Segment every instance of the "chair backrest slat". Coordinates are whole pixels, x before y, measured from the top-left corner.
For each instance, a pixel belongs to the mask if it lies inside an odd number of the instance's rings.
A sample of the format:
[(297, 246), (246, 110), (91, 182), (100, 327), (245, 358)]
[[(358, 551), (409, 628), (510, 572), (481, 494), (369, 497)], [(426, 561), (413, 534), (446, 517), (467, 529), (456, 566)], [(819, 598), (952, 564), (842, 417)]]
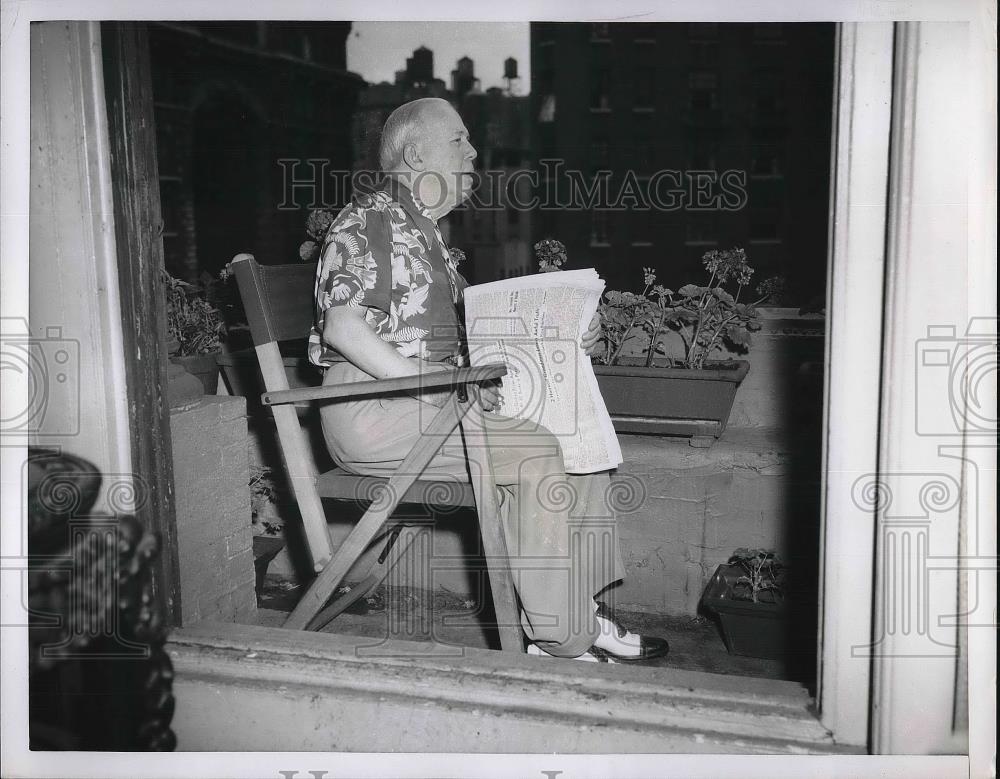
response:
[(261, 265), (250, 254), (240, 254), (235, 257), (232, 263), (255, 345), (306, 338), (314, 322), (313, 295), (315, 279), (315, 267), (310, 263), (275, 265)]

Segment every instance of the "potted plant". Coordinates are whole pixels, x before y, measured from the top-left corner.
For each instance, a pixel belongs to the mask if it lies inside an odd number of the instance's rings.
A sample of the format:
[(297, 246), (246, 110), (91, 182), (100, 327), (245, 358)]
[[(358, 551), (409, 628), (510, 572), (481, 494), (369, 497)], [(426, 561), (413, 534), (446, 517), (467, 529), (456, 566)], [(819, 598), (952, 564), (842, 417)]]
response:
[(706, 587), (702, 597), (702, 606), (718, 615), (725, 645), (731, 654), (774, 659), (779, 659), (787, 653), (790, 632), (785, 586), (787, 569), (771, 550), (742, 548), (736, 550), (725, 565), (720, 565)]
[[(778, 288), (781, 280), (772, 279), (757, 287), (759, 298), (748, 303), (741, 300), (754, 272), (741, 248), (708, 251), (701, 260), (708, 276), (705, 285), (687, 284), (674, 291), (658, 284), (653, 268), (643, 268), (644, 286), (641, 292), (608, 290), (600, 304), (603, 350), (593, 357), (595, 372), (617, 432), (691, 436), (693, 445), (708, 445), (724, 432), (738, 387), (749, 370), (748, 361), (718, 358), (730, 353), (743, 354), (749, 350), (752, 332), (760, 329), (756, 307)], [(548, 239), (535, 245), (540, 272), (558, 270), (566, 258), (562, 243)]]
[(205, 394), (215, 394), (218, 380), (218, 367), (216, 358), (222, 347), (222, 341), (225, 335), (225, 326), (221, 312), (209, 301), (207, 288), (188, 283), (164, 273), (164, 281), (166, 290), (168, 341), (172, 347), (176, 344), (175, 350), (171, 354), (171, 360), (180, 365), (201, 381)]
[(254, 562), (255, 566), (255, 589), (259, 601), (269, 565), (285, 545), (283, 520), (275, 508), (283, 492), (272, 470), (267, 466), (251, 464), (249, 484), (250, 491)]

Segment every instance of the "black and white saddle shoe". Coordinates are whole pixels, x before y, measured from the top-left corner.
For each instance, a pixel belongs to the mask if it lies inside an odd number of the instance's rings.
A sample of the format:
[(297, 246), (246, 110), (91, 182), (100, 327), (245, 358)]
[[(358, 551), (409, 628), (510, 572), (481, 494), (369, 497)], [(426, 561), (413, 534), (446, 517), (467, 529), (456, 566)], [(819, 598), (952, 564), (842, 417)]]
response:
[(590, 652), (599, 659), (605, 658), (609, 661), (623, 663), (638, 662), (666, 656), (669, 651), (669, 644), (664, 638), (644, 636), (633, 633), (620, 624), (609, 607), (601, 601), (596, 601), (596, 616), (601, 632)]
[[(593, 646), (591, 649), (576, 657), (568, 658), (573, 660), (596, 663), (604, 663), (617, 664), (617, 660), (611, 658), (602, 652), (599, 654), (595, 653)], [(530, 642), (527, 647), (527, 654), (530, 656), (536, 656), (552, 658), (556, 658), (557, 656), (549, 654), (535, 644)]]

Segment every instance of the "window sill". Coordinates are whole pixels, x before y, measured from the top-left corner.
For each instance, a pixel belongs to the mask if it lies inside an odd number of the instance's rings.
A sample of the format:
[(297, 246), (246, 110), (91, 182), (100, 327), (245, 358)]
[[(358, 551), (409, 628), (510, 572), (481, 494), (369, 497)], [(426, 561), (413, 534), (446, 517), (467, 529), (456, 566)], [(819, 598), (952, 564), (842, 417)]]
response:
[[(631, 752), (648, 753), (731, 752), (738, 741), (741, 751), (793, 754), (842, 752), (814, 716), (807, 691), (798, 683), (659, 668), (638, 668), (580, 663), (425, 642), (385, 640), (222, 623), (207, 622), (173, 631), (166, 648), (176, 669), (175, 693), (185, 710), (172, 724), (185, 750), (205, 751), (516, 752), (538, 753)], [(420, 727), (385, 727), (386, 723), (420, 722)]]

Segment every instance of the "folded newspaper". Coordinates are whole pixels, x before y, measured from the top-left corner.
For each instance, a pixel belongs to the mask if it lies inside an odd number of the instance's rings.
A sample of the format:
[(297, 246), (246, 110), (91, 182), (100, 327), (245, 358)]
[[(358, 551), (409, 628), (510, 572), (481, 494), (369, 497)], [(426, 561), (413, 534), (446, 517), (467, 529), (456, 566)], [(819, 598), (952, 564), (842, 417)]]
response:
[(614, 469), (622, 462), (621, 449), (589, 359), (579, 344), (597, 308), (605, 285), (594, 269), (533, 274), (469, 287), (464, 291), (465, 315), (471, 365), (498, 362), (506, 364), (509, 372), (502, 380), (503, 401), (497, 412), (512, 419), (511, 428), (515, 430), (520, 420), (530, 420), (546, 427), (559, 438), (567, 473), (580, 474)]

